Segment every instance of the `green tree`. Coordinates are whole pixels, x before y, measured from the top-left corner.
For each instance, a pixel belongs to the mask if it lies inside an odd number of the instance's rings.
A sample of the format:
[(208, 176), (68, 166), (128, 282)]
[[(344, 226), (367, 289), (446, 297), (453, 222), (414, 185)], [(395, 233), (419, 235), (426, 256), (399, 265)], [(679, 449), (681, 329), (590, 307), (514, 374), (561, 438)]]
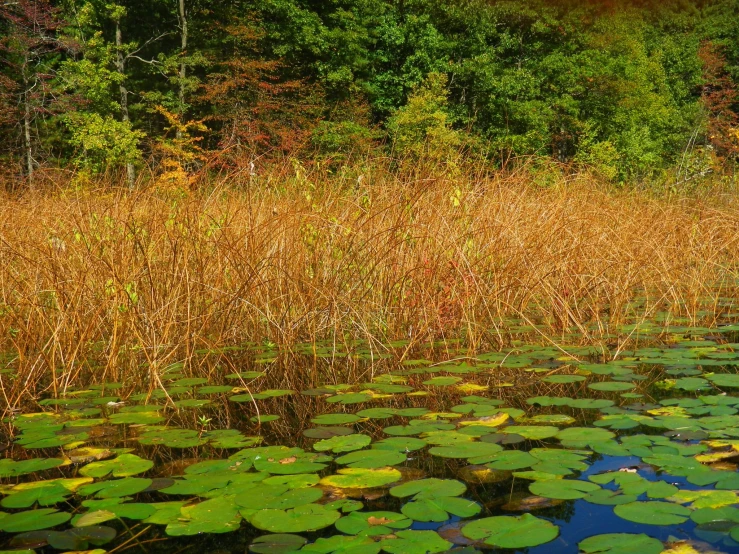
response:
[(423, 82), (412, 91), (406, 105), (398, 109), (388, 120), (387, 127), (394, 151), (402, 158), (407, 158), (413, 163), (423, 160), (435, 163), (448, 163), (452, 161), (462, 144), (462, 139), (459, 132), (453, 129), (448, 110), (447, 75), (439, 73), (430, 73)]

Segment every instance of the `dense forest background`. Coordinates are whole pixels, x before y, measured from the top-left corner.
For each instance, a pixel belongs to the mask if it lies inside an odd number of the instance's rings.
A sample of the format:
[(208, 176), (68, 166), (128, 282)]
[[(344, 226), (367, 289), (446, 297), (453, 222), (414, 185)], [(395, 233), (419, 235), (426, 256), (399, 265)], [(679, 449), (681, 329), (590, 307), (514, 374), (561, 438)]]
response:
[(61, 167), (81, 176), (112, 175), (133, 186), (143, 173), (182, 182), (194, 171), (239, 168), (253, 173), (276, 160), (321, 165), (330, 170), (368, 156), (382, 156), (396, 164), (430, 163), (449, 168), (470, 157), (496, 168), (531, 159), (589, 171), (612, 183), (666, 180), (678, 187), (709, 175), (732, 175), (739, 151), (739, 0), (589, 0), (451, 0), (123, 0), (19, 0), (0, 3), (0, 165), (4, 182), (33, 187), (38, 171)]

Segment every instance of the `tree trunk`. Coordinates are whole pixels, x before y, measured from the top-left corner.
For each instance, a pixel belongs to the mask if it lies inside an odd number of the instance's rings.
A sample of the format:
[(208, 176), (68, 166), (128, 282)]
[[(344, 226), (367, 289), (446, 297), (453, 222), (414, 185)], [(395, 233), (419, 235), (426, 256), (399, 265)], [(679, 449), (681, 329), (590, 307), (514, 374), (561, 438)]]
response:
[[(183, 118), (185, 109), (185, 83), (187, 67), (184, 58), (187, 49), (188, 33), (188, 26), (185, 7), (185, 0), (178, 0), (181, 40), (181, 54), (182, 58), (179, 73), (179, 112), (181, 123)], [(181, 131), (178, 127), (177, 134), (177, 139), (181, 138)]]
[[(127, 101), (128, 92), (125, 83), (125, 60), (122, 49), (122, 34), (120, 26), (120, 21), (116, 19), (116, 31), (115, 35), (117, 55), (116, 64), (117, 71), (121, 77), (119, 86), (120, 96), (121, 118), (123, 122), (130, 122), (128, 107), (128, 99)], [(127, 183), (129, 188), (133, 188), (135, 184), (135, 168), (133, 162), (126, 162)]]
[(31, 135), (32, 114), (30, 96), (30, 80), (26, 72), (28, 64), (28, 56), (26, 56), (23, 68), (23, 78), (24, 92), (23, 96), (24, 108), (23, 126), (24, 136), (24, 144), (26, 163), (26, 169), (29, 189), (33, 191), (34, 185), (33, 179), (34, 175), (33, 157)]

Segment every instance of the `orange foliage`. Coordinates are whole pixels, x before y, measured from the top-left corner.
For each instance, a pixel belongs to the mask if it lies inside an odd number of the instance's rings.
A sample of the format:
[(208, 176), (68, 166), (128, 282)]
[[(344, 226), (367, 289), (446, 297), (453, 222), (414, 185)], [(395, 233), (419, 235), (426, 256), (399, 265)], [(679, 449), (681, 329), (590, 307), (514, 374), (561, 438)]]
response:
[(708, 134), (710, 143), (714, 148), (718, 157), (731, 158), (739, 157), (739, 114), (734, 110), (739, 104), (739, 93), (734, 82), (725, 70), (726, 60), (718, 48), (712, 43), (707, 41), (702, 44), (699, 52), (699, 56), (703, 64), (703, 86), (701, 102), (708, 115)]
[(277, 74), (282, 65), (278, 60), (266, 60), (260, 56), (258, 43), (263, 34), (254, 22), (246, 24), (231, 25), (224, 29), (230, 37), (231, 50), (223, 53), (223, 58), (216, 62), (216, 70), (208, 75), (207, 82), (202, 86), (199, 101), (212, 106), (212, 113), (206, 120), (219, 125), (219, 149), (231, 154), (231, 159), (239, 159), (245, 149), (255, 155), (276, 151), (294, 152), (300, 149), (306, 141), (308, 133), (314, 124), (312, 113), (313, 104), (306, 95), (307, 88), (302, 81), (281, 79)]

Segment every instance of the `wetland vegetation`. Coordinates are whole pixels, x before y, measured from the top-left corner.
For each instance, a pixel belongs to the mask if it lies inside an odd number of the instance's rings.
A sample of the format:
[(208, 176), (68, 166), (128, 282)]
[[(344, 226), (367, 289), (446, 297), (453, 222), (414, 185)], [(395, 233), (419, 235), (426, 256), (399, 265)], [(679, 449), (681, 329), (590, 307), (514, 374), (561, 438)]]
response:
[(375, 173), (373, 188), (337, 191), (332, 181), (300, 173), (245, 191), (225, 183), (205, 193), (83, 191), (8, 198), (2, 212), (3, 366), (0, 376), (6, 444), (0, 464), (2, 547), (10, 551), (287, 552), (413, 553), (490, 550), (540, 552), (737, 552), (739, 529), (736, 464), (739, 437), (737, 272), (737, 213), (730, 196), (655, 198), (648, 193), (607, 191), (585, 179), (569, 178), (544, 190), (516, 174), (418, 181), (411, 189), (394, 174)]
[(0, 497), (0, 553), (433, 554), (450, 551), (459, 554), (739, 554), (739, 216), (736, 169), (739, 158), (739, 1), (524, 0), (233, 0), (225, 3), (200, 0), (21, 0), (0, 3)]

